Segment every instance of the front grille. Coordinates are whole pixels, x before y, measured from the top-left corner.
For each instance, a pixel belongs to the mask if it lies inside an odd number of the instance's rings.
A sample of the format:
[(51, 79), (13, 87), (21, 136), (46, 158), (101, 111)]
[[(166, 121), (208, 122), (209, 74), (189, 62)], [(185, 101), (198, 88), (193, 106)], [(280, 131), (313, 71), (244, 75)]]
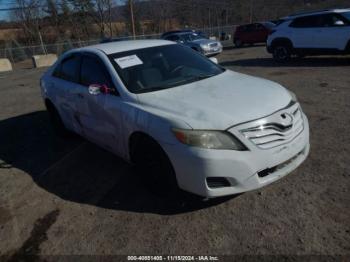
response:
[(213, 48), (218, 46), (218, 43), (212, 43), (208, 45), (210, 46), (208, 47)]
[(240, 130), (241, 133), (253, 143), (257, 146), (262, 149), (268, 149), (288, 143), (296, 137), (303, 131), (304, 127), (303, 123), (302, 112), (298, 106), (294, 111), (279, 112), (278, 114), (266, 119), (266, 120), (257, 125)]

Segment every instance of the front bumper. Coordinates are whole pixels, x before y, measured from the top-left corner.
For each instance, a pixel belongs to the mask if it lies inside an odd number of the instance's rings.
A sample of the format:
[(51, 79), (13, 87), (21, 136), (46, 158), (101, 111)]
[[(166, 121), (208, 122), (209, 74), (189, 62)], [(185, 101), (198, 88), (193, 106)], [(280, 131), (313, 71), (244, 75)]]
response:
[[(181, 144), (173, 145), (165, 145), (164, 148), (168, 155), (174, 167), (176, 174), (179, 187), (186, 191), (206, 197), (215, 197), (236, 194), (260, 188), (269, 184), (285, 176), (297, 168), (308, 156), (310, 147), (309, 142), (309, 129), (308, 120), (303, 113), (304, 129), (293, 140), (288, 143), (267, 150), (263, 150), (254, 145), (248, 143), (249, 151), (217, 150), (204, 149), (186, 146)], [(209, 187), (207, 181), (207, 177), (223, 177), (230, 182), (229, 186), (214, 188)], [(261, 172), (268, 169), (272, 172), (265, 176), (261, 176)]]
[(219, 47), (217, 48), (212, 48), (208, 50), (204, 50), (202, 51), (203, 55), (207, 56), (211, 56), (219, 54), (223, 51), (223, 47)]

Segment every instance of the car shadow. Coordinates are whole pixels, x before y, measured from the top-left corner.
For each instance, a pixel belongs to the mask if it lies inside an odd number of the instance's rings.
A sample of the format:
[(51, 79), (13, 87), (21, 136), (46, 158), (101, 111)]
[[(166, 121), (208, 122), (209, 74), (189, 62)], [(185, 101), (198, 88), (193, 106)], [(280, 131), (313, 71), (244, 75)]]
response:
[(262, 47), (267, 45), (263, 43), (250, 44), (246, 44), (240, 47), (236, 47), (233, 43), (231, 45), (227, 45), (222, 48), (225, 50), (233, 50), (248, 49), (256, 47)]
[(38, 111), (14, 117), (0, 121), (0, 169), (17, 168), (30, 175), (35, 183), (42, 188), (67, 201), (92, 205), (103, 208), (136, 212), (144, 212), (165, 215), (184, 213), (198, 210), (223, 203), (234, 196), (205, 201), (201, 198), (185, 192), (180, 192), (175, 196), (169, 197), (160, 195), (148, 188), (141, 174), (136, 174), (134, 167), (112, 154), (76, 136), (63, 139), (55, 136), (49, 122), (47, 111)]
[(224, 61), (219, 64), (225, 66), (232, 66), (255, 67), (319, 67), (342, 66), (350, 66), (350, 59), (349, 55), (344, 57), (308, 57), (300, 59), (295, 58), (283, 63), (276, 62), (271, 58), (262, 58), (244, 59), (229, 61)]

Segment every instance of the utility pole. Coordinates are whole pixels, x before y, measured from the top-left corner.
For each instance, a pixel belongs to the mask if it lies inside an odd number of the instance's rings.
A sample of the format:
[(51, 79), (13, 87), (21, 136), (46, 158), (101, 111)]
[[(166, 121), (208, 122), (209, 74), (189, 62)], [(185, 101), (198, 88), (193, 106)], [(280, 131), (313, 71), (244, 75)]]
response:
[(253, 17), (253, 2), (254, 1), (250, 0), (250, 20), (249, 18), (250, 22), (251, 23), (252, 23)]
[(133, 8), (133, 0), (129, 0), (130, 15), (131, 17), (132, 31), (134, 40), (136, 38), (135, 27), (134, 17)]

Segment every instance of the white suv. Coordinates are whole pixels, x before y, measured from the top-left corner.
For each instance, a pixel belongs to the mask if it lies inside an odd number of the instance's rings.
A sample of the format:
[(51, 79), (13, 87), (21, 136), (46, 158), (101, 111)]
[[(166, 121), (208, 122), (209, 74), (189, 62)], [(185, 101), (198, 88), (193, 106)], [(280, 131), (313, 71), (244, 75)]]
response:
[(297, 168), (307, 157), (309, 150), (309, 130), (308, 121), (294, 95), (277, 83), (227, 70), (190, 48), (173, 42), (161, 40), (140, 40), (115, 42), (72, 50), (62, 56), (56, 63), (41, 79), (42, 95), (55, 128), (59, 133), (64, 133), (68, 130), (75, 132), (126, 160), (134, 163), (141, 168), (140, 174), (159, 188), (170, 191), (179, 187), (184, 190), (203, 196), (212, 197), (234, 194), (262, 187), (279, 179)]
[(350, 9), (334, 9), (316, 12), (299, 14), (286, 17), (280, 20), (281, 22), (270, 34), (267, 41), (267, 48), (268, 52), (273, 54), (274, 59), (278, 61), (287, 61), (293, 54), (301, 57), (308, 55), (337, 54), (350, 54)]

